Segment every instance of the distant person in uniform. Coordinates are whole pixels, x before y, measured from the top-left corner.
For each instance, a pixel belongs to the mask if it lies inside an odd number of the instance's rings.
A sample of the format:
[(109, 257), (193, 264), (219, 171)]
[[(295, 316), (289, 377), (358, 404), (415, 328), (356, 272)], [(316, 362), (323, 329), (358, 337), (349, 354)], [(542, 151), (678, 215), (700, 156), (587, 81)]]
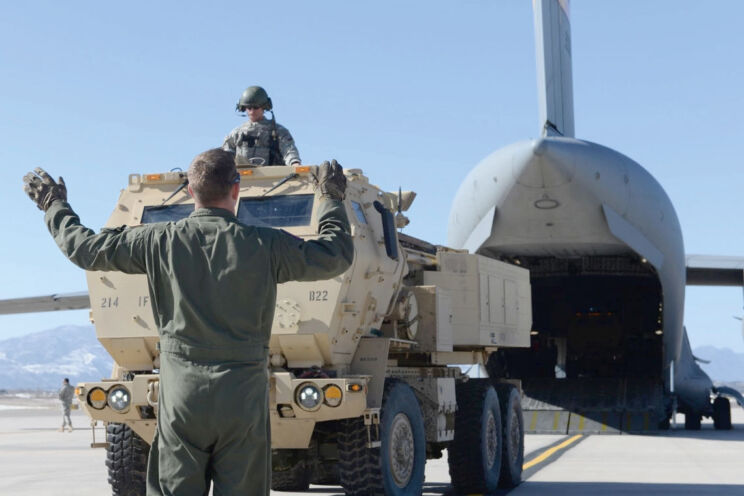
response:
[(71, 410), (72, 402), (74, 395), (74, 388), (70, 384), (68, 378), (64, 378), (62, 386), (59, 391), (58, 396), (62, 404), (63, 416), (62, 425), (58, 430), (62, 433), (66, 426), (69, 430), (69, 433), (73, 431), (70, 414)]
[(99, 234), (83, 226), (68, 202), (64, 180), (55, 181), (39, 167), (24, 177), (25, 191), (45, 214), (45, 221), (58, 246), (73, 263), (86, 270), (119, 271), (130, 274), (146, 274), (159, 337), (160, 361), (157, 428), (150, 452), (147, 473), (147, 495), (206, 495), (212, 480), (214, 495), (268, 496), (271, 476), (271, 455), (268, 402), (268, 349), (278, 284), (294, 280), (309, 281), (327, 279), (343, 273), (351, 264), (354, 252), (347, 215), (343, 205), (347, 181), (337, 161), (325, 162), (313, 172), (317, 196), (318, 239), (304, 240), (279, 229), (244, 225), (234, 215), (240, 189), (240, 176), (236, 168), (234, 153), (214, 148), (195, 157), (188, 170), (188, 190), (195, 200), (195, 211), (184, 220), (102, 230)]
[[(247, 113), (249, 120), (236, 128), (224, 139), (222, 149), (236, 153), (236, 164), (241, 165), (251, 164), (256, 166), (265, 165), (299, 165), (301, 161), (297, 148), (291, 135), (286, 128), (276, 123), (273, 112), (272, 102), (267, 93), (261, 86), (251, 86), (244, 91), (236, 105), (236, 110)], [(271, 120), (265, 118), (265, 111), (271, 111)]]

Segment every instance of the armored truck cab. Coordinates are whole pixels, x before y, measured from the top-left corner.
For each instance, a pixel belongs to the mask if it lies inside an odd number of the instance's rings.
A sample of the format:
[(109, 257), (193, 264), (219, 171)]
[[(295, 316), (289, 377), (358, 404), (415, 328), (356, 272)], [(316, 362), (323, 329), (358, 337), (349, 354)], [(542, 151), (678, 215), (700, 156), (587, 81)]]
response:
[[(356, 254), (350, 268), (339, 276), (325, 281), (285, 283), (279, 286), (269, 347), (273, 488), (279, 490), (305, 490), (311, 482), (341, 484), (349, 494), (420, 494), (426, 458), (440, 457), (447, 448), (453, 485), (461, 492), (483, 492), (520, 483), (524, 433), (518, 384), (497, 378), (472, 378), (462, 370), (474, 367), (481, 371), (490, 353), (500, 348), (529, 347), (532, 318), (529, 273), (520, 267), (432, 244), (397, 231), (409, 222), (404, 214), (416, 195), (411, 192), (387, 193), (370, 183), (361, 170), (349, 169), (345, 204)], [(91, 419), (106, 422), (109, 476), (115, 494), (144, 494), (144, 464), (155, 429), (158, 407), (158, 336), (145, 277), (112, 272), (88, 272), (92, 317), (99, 340), (116, 362), (111, 379), (79, 384), (75, 393)], [(240, 168), (241, 184), (236, 216), (244, 224), (279, 228), (301, 238), (312, 238), (317, 232), (316, 212), (318, 201), (313, 191), (312, 166)], [(131, 174), (106, 227), (180, 220), (193, 212), (193, 202), (185, 188), (185, 172)], [(124, 450), (126, 442), (138, 449)]]

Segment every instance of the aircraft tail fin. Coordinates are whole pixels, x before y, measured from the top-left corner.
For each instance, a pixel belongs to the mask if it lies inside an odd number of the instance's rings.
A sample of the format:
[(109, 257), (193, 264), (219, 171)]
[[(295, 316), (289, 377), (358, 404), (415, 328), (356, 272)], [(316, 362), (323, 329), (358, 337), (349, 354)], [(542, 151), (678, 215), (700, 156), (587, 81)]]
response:
[(533, 0), (536, 42), (538, 86), (540, 115), (543, 136), (558, 135), (574, 138), (574, 123), (572, 77), (570, 21), (569, 23), (569, 0)]

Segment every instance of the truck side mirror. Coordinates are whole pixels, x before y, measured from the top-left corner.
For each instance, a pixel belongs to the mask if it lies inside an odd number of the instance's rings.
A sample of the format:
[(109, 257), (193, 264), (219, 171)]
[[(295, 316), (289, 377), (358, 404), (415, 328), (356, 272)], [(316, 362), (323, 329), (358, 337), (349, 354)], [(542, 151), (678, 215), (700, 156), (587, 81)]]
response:
[(398, 246), (396, 241), (395, 222), (392, 212), (384, 207), (379, 201), (374, 201), (373, 206), (381, 215), (386, 253), (388, 257), (394, 260), (398, 260)]

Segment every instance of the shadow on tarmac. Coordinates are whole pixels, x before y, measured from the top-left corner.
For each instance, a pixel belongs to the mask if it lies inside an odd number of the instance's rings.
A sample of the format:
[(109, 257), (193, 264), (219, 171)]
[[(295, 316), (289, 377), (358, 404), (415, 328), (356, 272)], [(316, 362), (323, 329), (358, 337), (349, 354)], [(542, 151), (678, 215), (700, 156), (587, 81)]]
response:
[[(744, 485), (716, 484), (641, 483), (607, 482), (531, 482), (527, 481), (512, 490), (503, 490), (482, 496), (502, 496), (506, 495), (519, 496), (535, 495), (568, 496), (595, 496), (599, 494), (603, 496), (627, 495), (632, 496), (660, 496), (699, 495), (726, 496), (744, 495)], [(460, 496), (452, 490), (451, 485), (440, 483), (425, 483), (422, 496), (435, 495)], [(313, 487), (304, 494), (321, 493), (328, 494), (329, 487)], [(343, 491), (339, 487), (337, 492), (332, 496), (344, 496)]]
[(513, 490), (493, 495), (510, 494), (514, 496), (533, 495), (545, 495), (558, 496), (562, 495), (581, 496), (593, 496), (600, 495), (604, 496), (627, 495), (637, 496), (641, 495), (648, 496), (711, 495), (715, 496), (720, 495), (732, 496), (739, 495), (744, 495), (744, 485), (718, 484), (649, 483), (611, 482), (531, 482), (527, 481)]
[(731, 430), (716, 430), (711, 427), (707, 429), (705, 425), (701, 430), (685, 430), (683, 426), (680, 426), (676, 429), (664, 431), (658, 431), (651, 433), (645, 433), (642, 435), (653, 435), (672, 438), (686, 438), (706, 440), (717, 441), (744, 441), (744, 424), (738, 423), (733, 425)]

